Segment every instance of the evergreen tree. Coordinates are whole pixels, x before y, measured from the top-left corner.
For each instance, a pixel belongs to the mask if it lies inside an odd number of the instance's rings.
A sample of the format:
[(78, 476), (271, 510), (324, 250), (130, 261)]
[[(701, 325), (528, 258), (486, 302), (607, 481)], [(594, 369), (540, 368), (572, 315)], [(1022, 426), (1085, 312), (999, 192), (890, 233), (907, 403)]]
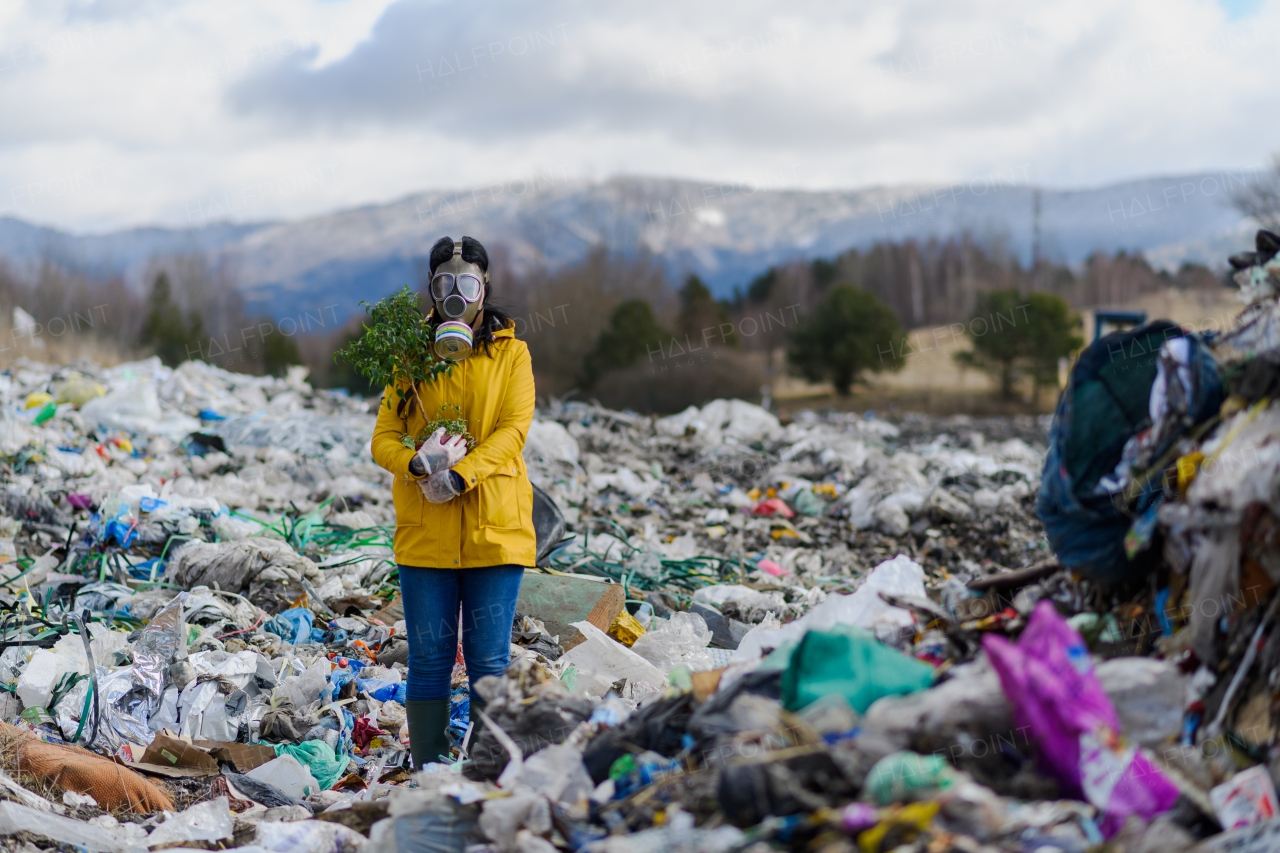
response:
[(636, 363), (649, 352), (661, 347), (663, 342), (670, 334), (658, 324), (649, 301), (642, 299), (633, 299), (622, 302), (612, 313), (609, 324), (601, 333), (593, 350), (584, 358), (583, 373), (583, 384), (590, 388), (607, 371), (628, 367)]
[(863, 374), (900, 370), (905, 363), (903, 348), (898, 344), (903, 338), (902, 328), (892, 310), (874, 294), (849, 286), (832, 287), (813, 316), (791, 336), (790, 363), (811, 381), (831, 380), (838, 394), (847, 397), (855, 383), (863, 381)]
[(277, 326), (273, 334), (267, 335), (263, 341), (263, 365), (265, 373), (275, 376), (283, 376), (286, 372), (288, 366), (304, 363), (298, 347), (293, 337), (283, 335)]
[(190, 358), (199, 347), (203, 324), (199, 314), (193, 311), (188, 319), (184, 320), (180, 306), (172, 298), (171, 287), (167, 273), (161, 272), (156, 276), (148, 302), (148, 312), (141, 331), (140, 340), (143, 345), (152, 347), (165, 365), (173, 367)]
[(1016, 382), (1025, 376), (1030, 377), (1037, 392), (1056, 383), (1059, 359), (1068, 356), (1083, 345), (1083, 338), (1074, 332), (1080, 319), (1071, 312), (1067, 302), (1055, 294), (1036, 292), (1023, 296), (1016, 288), (980, 293), (968, 327), (973, 349), (955, 354), (956, 363), (985, 371), (998, 379), (1002, 398), (1014, 399)]
[(688, 338), (694, 346), (702, 347), (705, 333), (711, 334), (709, 341), (719, 340), (723, 344), (737, 345), (738, 340), (735, 332), (731, 330), (721, 335), (721, 324), (730, 326), (728, 306), (716, 300), (708, 288), (696, 274), (691, 274), (679, 292), (680, 308), (677, 331)]

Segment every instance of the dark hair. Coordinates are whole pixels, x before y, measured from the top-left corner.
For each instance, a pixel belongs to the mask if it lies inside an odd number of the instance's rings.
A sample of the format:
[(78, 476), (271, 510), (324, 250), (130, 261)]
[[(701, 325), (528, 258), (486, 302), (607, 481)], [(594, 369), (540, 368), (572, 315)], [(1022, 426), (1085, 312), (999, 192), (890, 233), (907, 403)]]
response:
[[(480, 328), (476, 332), (474, 343), (477, 349), (481, 349), (486, 355), (490, 355), (490, 346), (495, 340), (494, 333), (514, 324), (508, 313), (492, 301), (492, 283), (486, 281), (484, 299), (483, 317)], [(476, 264), (487, 274), (489, 267), (489, 256), (483, 245), (478, 240), (464, 235), (461, 239), (462, 246), (461, 257), (465, 262)], [(452, 258), (454, 240), (446, 235), (434, 244), (429, 254), (430, 275), (434, 277), (435, 269)]]

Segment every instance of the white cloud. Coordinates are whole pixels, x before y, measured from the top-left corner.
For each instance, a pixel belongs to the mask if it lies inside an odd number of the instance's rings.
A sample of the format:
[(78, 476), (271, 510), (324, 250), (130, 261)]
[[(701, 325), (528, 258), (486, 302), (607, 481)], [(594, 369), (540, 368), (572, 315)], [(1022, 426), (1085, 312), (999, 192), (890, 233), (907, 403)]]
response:
[(1021, 169), (1036, 182), (1075, 186), (1140, 175), (1262, 164), (1280, 137), (1270, 89), (1280, 66), (1263, 35), (1280, 23), (1278, 0), (1235, 19), (1209, 0), (1050, 0), (1022, 7), (992, 0), (772, 3), (730, 0), (596, 4), (577, 2), (275, 2), (161, 3), (66, 1), (0, 5), (0, 213), (79, 229), (290, 217), (388, 199), (421, 189), (479, 185), (540, 171), (595, 179), (622, 172), (820, 188), (951, 180)]

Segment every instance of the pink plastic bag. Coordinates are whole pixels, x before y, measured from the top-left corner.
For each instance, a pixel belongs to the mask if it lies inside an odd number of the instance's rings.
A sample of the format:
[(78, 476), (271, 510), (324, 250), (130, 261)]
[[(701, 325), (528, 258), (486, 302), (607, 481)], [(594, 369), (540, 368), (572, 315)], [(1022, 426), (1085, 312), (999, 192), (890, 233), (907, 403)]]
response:
[(1016, 645), (997, 635), (985, 636), (983, 645), (997, 673), (1018, 725), (1029, 728), (1043, 770), (1059, 781), (1064, 794), (1092, 803), (1103, 815), (1099, 828), (1107, 838), (1118, 832), (1129, 815), (1135, 814), (1147, 821), (1172, 807), (1179, 795), (1175, 786), (1137, 750), (1122, 740), (1118, 715), (1095, 675), (1088, 650), (1079, 634), (1067, 624), (1049, 601), (1040, 601)]
[(778, 564), (768, 559), (760, 559), (756, 565), (761, 570), (773, 576), (784, 576), (790, 574), (789, 570), (782, 567)]

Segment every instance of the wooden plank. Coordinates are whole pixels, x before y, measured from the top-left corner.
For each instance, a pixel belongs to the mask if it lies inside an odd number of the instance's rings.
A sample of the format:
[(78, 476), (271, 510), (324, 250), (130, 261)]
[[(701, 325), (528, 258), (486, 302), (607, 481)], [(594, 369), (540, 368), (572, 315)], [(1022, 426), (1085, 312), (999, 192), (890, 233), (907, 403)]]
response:
[(975, 579), (968, 582), (967, 587), (975, 591), (984, 591), (990, 589), (1008, 589), (1024, 586), (1048, 576), (1062, 568), (1056, 558), (1050, 558), (1020, 569), (1003, 572)]
[(585, 639), (571, 623), (586, 620), (606, 632), (625, 604), (625, 597), (621, 585), (586, 577), (525, 572), (516, 609), (542, 621), (550, 635), (559, 637), (560, 645), (567, 651)]

